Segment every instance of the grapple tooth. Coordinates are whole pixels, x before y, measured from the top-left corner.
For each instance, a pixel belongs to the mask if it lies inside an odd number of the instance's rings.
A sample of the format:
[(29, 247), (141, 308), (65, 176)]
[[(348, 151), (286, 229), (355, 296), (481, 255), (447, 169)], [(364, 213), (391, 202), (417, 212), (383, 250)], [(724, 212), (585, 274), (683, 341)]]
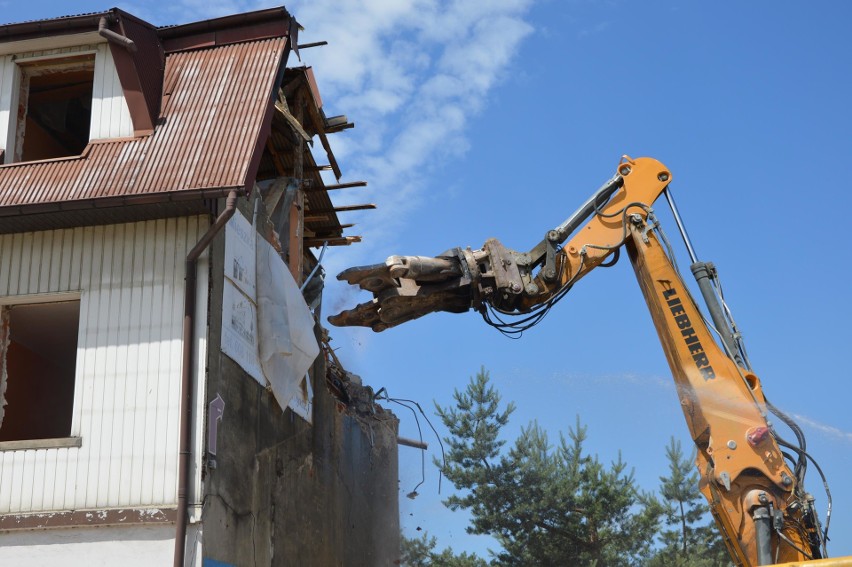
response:
[(329, 316), (328, 321), (332, 324), (339, 327), (350, 326), (363, 326), (372, 328), (375, 324), (380, 322), (379, 315), (379, 303), (375, 300), (360, 304), (354, 308), (349, 310), (345, 310), (336, 315)]
[(346, 281), (351, 285), (357, 285), (362, 289), (375, 293), (390, 287), (398, 287), (398, 282), (390, 275), (389, 268), (385, 263), (372, 265), (353, 267), (345, 270), (338, 274), (337, 279), (342, 281)]

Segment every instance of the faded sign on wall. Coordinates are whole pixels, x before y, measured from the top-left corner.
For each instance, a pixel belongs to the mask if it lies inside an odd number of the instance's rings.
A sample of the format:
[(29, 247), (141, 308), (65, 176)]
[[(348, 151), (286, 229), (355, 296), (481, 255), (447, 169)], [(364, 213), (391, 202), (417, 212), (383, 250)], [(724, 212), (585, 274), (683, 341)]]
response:
[(257, 307), (256, 303), (255, 232), (252, 226), (239, 212), (231, 217), (226, 226), (225, 261), (225, 276), (223, 299), (221, 350), (236, 362), (250, 375), (263, 386), (267, 385), (261, 370), (258, 357)]
[(256, 254), (255, 249), (256, 245), (255, 230), (245, 217), (236, 212), (228, 221), (226, 227), (225, 264), (225, 275), (228, 280), (237, 287), (248, 297), (254, 299), (256, 295), (256, 275), (255, 260)]

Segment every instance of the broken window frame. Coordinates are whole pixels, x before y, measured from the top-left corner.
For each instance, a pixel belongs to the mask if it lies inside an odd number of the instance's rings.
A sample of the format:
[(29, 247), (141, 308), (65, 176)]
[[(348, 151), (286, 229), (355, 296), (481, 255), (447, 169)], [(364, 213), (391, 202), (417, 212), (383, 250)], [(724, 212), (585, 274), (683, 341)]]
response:
[[(61, 293), (57, 294), (46, 294), (0, 297), (0, 404), (6, 405), (2, 408), (4, 416), (8, 408), (6, 404), (7, 382), (7, 355), (12, 333), (10, 322), (10, 314), (12, 309), (19, 307), (68, 303), (72, 302), (77, 303), (77, 319), (74, 325), (76, 347), (75, 351), (79, 349), (81, 317), (80, 313), (81, 303), (81, 293)], [(69, 416), (68, 434), (64, 436), (14, 439), (0, 441), (0, 452), (20, 450), (82, 447), (82, 437), (75, 433), (74, 417), (75, 401), (79, 384), (79, 378), (77, 370), (77, 354), (75, 353), (70, 378), (73, 382), (67, 395), (66, 410)], [(0, 419), (0, 429), (3, 423)]]
[[(29, 113), (28, 104), (30, 93), (29, 79), (33, 76), (42, 76), (60, 72), (64, 69), (77, 67), (81, 70), (91, 71), (92, 88), (94, 88), (95, 73), (98, 62), (98, 49), (85, 49), (85, 50), (40, 56), (24, 56), (16, 58), (11, 89), (11, 102), (5, 152), (3, 164), (20, 163), (57, 159), (66, 159), (80, 156), (82, 151), (75, 153), (65, 153), (42, 158), (26, 159), (23, 155), (24, 145), (27, 134), (25, 125)], [(87, 120), (89, 128), (85, 146), (91, 139), (93, 95), (90, 95)]]

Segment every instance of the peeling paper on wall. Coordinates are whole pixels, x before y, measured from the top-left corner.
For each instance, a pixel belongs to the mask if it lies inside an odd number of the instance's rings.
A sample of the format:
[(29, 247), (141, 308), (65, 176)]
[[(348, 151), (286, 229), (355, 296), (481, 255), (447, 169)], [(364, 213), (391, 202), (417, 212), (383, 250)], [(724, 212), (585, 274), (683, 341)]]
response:
[(222, 311), (221, 350), (233, 360), (263, 387), (267, 386), (258, 360), (258, 341), (256, 303), (256, 271), (255, 232), (252, 226), (238, 211), (227, 223), (225, 233), (226, 237), (224, 261), (225, 278), (224, 282)]
[(321, 351), (314, 333), (314, 319), (299, 289), (288, 268), (275, 249), (258, 234), (256, 245), (256, 284), (259, 352), (261, 368), (277, 402), (283, 410), (287, 408), (293, 398), (300, 393), (302, 379)]
[(7, 388), (7, 367), (6, 360), (10, 338), (10, 311), (8, 307), (0, 306), (0, 426), (1, 428), (5, 414), (5, 407), (7, 403), (5, 396)]

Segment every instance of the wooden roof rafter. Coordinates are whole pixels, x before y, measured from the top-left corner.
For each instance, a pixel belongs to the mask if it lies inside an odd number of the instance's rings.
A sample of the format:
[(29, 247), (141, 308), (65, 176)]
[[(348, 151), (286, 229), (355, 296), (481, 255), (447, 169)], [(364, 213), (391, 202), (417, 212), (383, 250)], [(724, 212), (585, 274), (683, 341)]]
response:
[[(299, 92), (304, 92), (308, 96), (303, 96), (304, 106), (307, 111), (311, 124), (310, 130), (316, 133), (329, 161), (329, 164), (338, 182), (342, 177), (342, 172), (329, 144), (326, 128), (326, 122), (322, 108), (322, 101), (310, 67), (298, 67), (296, 68), (288, 68), (286, 72), (290, 77), (283, 91), (287, 99), (292, 100)], [(337, 127), (334, 132), (341, 130)]]
[[(301, 191), (305, 196), (303, 217), (303, 246), (310, 247), (347, 245), (361, 241), (361, 236), (344, 236), (343, 231), (354, 224), (341, 224), (337, 213), (342, 212), (376, 208), (374, 204), (360, 205), (335, 206), (330, 199), (330, 191), (367, 186), (365, 181), (325, 184), (321, 171), (331, 170), (339, 182), (341, 172), (326, 135), (331, 125), (331, 132), (341, 131), (344, 122), (351, 127), (342, 115), (334, 124), (326, 120), (322, 108), (322, 101), (309, 67), (286, 68), (284, 79), (274, 102), (273, 126), (266, 144), (262, 178), (268, 180), (275, 178), (299, 178)], [(314, 136), (319, 136), (329, 164), (318, 165), (308, 145), (312, 145)]]

